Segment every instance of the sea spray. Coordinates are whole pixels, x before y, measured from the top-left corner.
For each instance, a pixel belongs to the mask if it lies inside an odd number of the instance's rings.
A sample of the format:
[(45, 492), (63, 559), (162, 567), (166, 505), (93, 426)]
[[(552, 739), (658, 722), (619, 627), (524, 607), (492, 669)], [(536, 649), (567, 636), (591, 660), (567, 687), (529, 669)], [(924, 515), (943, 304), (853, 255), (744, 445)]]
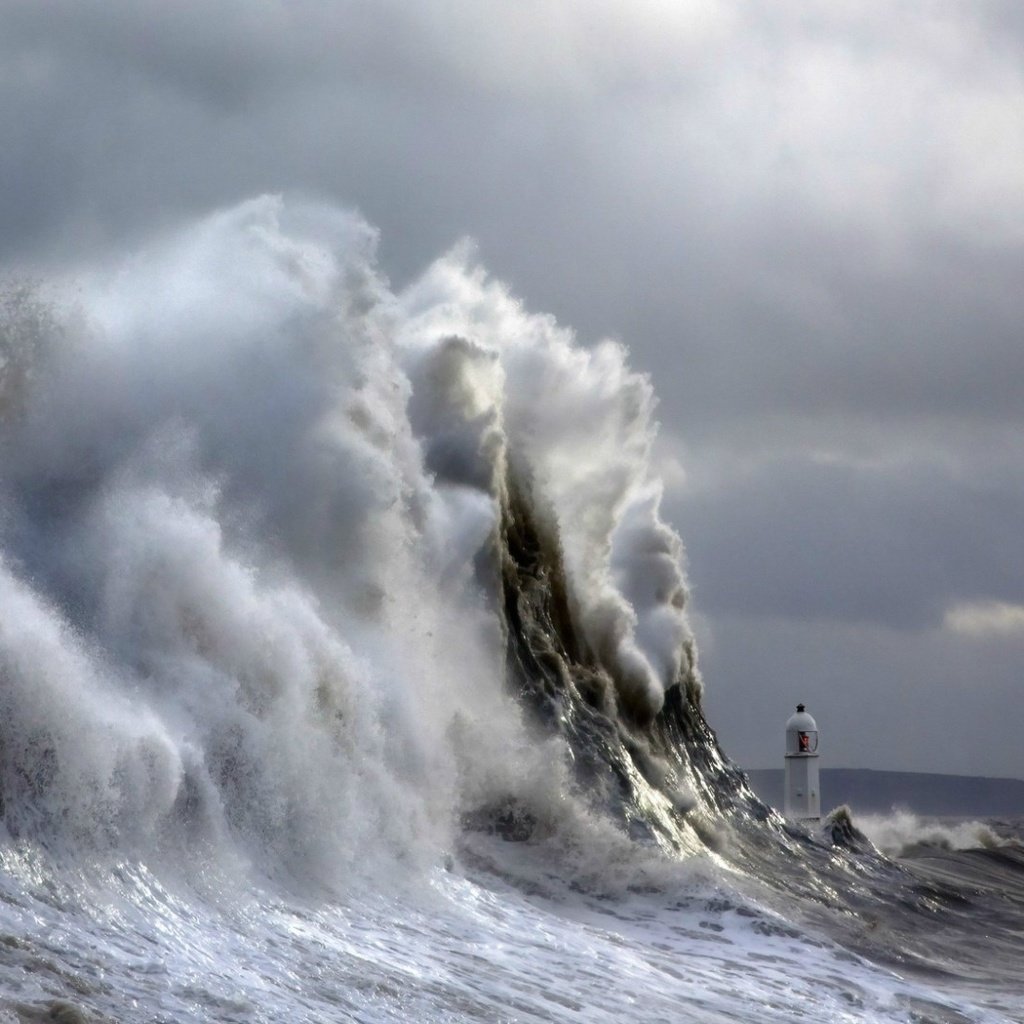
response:
[(930, 849), (952, 851), (979, 849), (996, 849), (1006, 846), (1019, 848), (1019, 844), (1000, 837), (988, 823), (976, 820), (940, 819), (926, 819), (908, 810), (896, 809), (888, 815), (857, 815), (856, 824), (878, 849), (890, 856), (903, 856), (915, 852), (925, 852)]
[[(3, 781), (6, 820), (14, 831), (108, 844), (165, 842), (176, 828), (238, 845), (265, 866), (330, 875), (333, 866), (372, 862), (378, 849), (430, 863), (443, 855), (465, 815), (515, 799), (532, 818), (568, 819), (564, 803), (578, 783), (568, 719), (586, 713), (576, 683), (602, 694), (603, 757), (625, 783), (629, 816), (640, 822), (639, 796), (659, 804), (666, 827), (695, 800), (680, 770), (646, 747), (641, 727), (662, 709), (667, 690), (698, 686), (678, 537), (661, 522), (648, 459), (655, 428), (650, 383), (627, 368), (623, 347), (607, 341), (587, 350), (549, 317), (532, 315), (457, 248), (396, 297), (374, 269), (375, 232), (349, 213), (263, 197), (213, 215), (143, 248), (122, 266), (75, 274), (61, 344), (19, 377), (19, 408), (3, 423), (3, 584), (33, 630), (7, 616), (0, 655), (4, 678)], [(509, 624), (502, 596), (510, 524), (515, 518), (545, 550), (544, 588), (558, 582), (562, 612), (546, 644), (563, 645), (565, 682), (549, 743), (539, 743), (508, 679)], [(616, 810), (598, 787), (585, 805)], [(9, 328), (24, 326), (27, 306), (9, 316)]]
[(651, 476), (650, 457), (655, 431), (651, 382), (628, 368), (623, 347), (607, 340), (590, 349), (580, 347), (571, 331), (558, 326), (550, 316), (528, 314), (500, 283), (489, 280), (470, 262), (471, 250), (463, 245), (439, 261), (399, 297), (407, 318), (399, 337), (413, 351), (435, 345), (438, 337), (470, 342), (499, 363), (504, 387), (490, 391), (491, 415), (500, 422), (512, 475), (538, 523), (554, 542), (567, 572), (570, 610), (587, 647), (616, 683), (623, 710), (649, 720), (663, 707), (665, 691), (695, 675), (693, 639), (683, 613), (686, 589), (682, 571), (680, 542), (658, 517), (659, 485)]
[(263, 860), (309, 858), (318, 866), (359, 862), (377, 848), (435, 859), (457, 811), (456, 768), (447, 736), (453, 715), (475, 723), (485, 714), (494, 749), (515, 735), (517, 719), (502, 690), (499, 632), (488, 614), (474, 606), (467, 575), (450, 565), (449, 536), (461, 543), (472, 509), (457, 516), (438, 499), (405, 414), (409, 383), (390, 355), (386, 294), (369, 264), (372, 233), (354, 217), (322, 210), (287, 211), (278, 200), (262, 198), (211, 218), (141, 252), (115, 273), (82, 275), (76, 288), (79, 332), (47, 365), (3, 429), (4, 582), (39, 627), (31, 632), (7, 613), (3, 635), (5, 816), (13, 829), (24, 832), (48, 802), (59, 801), (45, 828), (91, 832), (91, 841), (151, 842), (172, 814), (198, 815)]

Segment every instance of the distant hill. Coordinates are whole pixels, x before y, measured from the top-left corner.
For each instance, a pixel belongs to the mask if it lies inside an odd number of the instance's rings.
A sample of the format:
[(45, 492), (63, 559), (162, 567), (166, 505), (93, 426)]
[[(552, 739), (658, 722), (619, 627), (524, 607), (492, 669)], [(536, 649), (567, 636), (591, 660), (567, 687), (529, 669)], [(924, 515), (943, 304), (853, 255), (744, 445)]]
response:
[[(886, 771), (864, 769), (822, 768), (821, 773), (822, 813), (844, 803), (862, 813), (886, 813), (895, 807), (905, 808), (922, 815), (949, 816), (1008, 817), (1024, 816), (1024, 780)], [(751, 786), (762, 800), (781, 811), (783, 802), (783, 769), (747, 770)]]

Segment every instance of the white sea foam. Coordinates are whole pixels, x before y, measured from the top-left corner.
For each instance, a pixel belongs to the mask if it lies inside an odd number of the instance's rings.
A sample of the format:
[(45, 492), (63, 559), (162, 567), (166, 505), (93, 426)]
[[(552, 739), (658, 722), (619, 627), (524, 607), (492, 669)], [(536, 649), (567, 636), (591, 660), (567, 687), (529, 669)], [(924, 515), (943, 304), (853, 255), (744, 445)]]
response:
[(1000, 838), (987, 823), (976, 821), (961, 821), (951, 822), (924, 818), (908, 810), (897, 810), (885, 815), (858, 815), (855, 820), (856, 825), (878, 849), (891, 856), (899, 856), (915, 848), (930, 847), (948, 850), (960, 850), (984, 848), (991, 849), (1006, 845), (1010, 842)]
[(839, 1023), (969, 1019), (984, 1024), (1004, 1024), (1008, 1018), (954, 998), (944, 998), (796, 928), (728, 885), (698, 871), (680, 877), (674, 891), (620, 899), (550, 898), (499, 882), (439, 870), (385, 889), (356, 886), (328, 901), (222, 879), (204, 897), (139, 865), (124, 864), (106, 876), (80, 869), (55, 877), (47, 859), (6, 849), (0, 857), (0, 889), (4, 904), (5, 953), (0, 963), (0, 1019), (75, 1019), (74, 1008), (127, 1022), (161, 1019), (183, 1020), (311, 1021), (337, 1018), (379, 1021), (616, 1021), (745, 1022), (835, 1021)]

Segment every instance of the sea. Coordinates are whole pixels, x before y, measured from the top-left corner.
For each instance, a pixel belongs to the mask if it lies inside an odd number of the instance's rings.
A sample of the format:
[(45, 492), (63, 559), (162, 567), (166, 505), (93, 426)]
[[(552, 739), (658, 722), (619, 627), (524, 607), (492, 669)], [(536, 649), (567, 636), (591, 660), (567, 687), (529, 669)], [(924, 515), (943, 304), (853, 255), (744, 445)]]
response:
[(1024, 818), (938, 819), (834, 809), (820, 822), (790, 822), (759, 798), (720, 746), (703, 710), (704, 687), (690, 621), (682, 542), (659, 512), (654, 388), (616, 341), (585, 346), (550, 316), (531, 312), (460, 243), (399, 290), (379, 270), (376, 231), (355, 213), (325, 205), (264, 195), (173, 228), (129, 251), (0, 290), (0, 1022), (197, 1022), (907, 1022), (945, 1024), (1024, 1022)]

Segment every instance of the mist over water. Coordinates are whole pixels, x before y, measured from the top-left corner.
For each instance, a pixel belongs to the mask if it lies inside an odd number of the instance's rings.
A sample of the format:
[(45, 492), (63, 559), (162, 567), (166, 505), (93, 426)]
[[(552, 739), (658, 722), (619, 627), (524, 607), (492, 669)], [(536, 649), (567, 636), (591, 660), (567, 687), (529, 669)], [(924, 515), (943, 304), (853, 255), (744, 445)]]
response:
[[(323, 206), (262, 196), (157, 238), (117, 265), (84, 267), (36, 290), (13, 285), (0, 303), (0, 941), (12, 955), (0, 967), (0, 1020), (37, 1020), (63, 1013), (122, 1020), (775, 1020), (1024, 1020), (1004, 981), (1016, 955), (1013, 914), (978, 889), (974, 909), (994, 939), (967, 967), (952, 962), (962, 923), (917, 943), (920, 922), (954, 897), (885, 860), (853, 826), (820, 833), (783, 821), (755, 798), (704, 722), (680, 538), (659, 518), (660, 484), (651, 469), (655, 394), (616, 342), (585, 346), (549, 316), (531, 313), (460, 244), (397, 294), (375, 267), (376, 232), (356, 215)], [(906, 967), (944, 987), (897, 973)]]

